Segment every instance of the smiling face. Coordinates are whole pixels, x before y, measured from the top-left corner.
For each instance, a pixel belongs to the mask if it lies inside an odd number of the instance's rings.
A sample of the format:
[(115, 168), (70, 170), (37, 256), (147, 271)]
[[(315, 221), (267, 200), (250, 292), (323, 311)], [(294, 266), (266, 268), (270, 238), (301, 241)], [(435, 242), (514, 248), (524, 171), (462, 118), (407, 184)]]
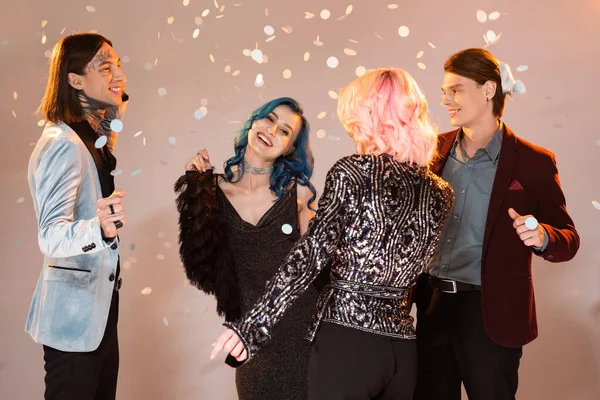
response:
[(447, 108), (451, 124), (456, 127), (468, 127), (477, 125), (483, 118), (487, 118), (493, 115), (492, 109), (493, 107), (492, 99), (495, 92), (495, 83), (490, 81), (482, 85), (478, 85), (474, 80), (455, 74), (447, 72), (444, 76), (442, 88), (443, 95), (441, 104)]
[(108, 106), (120, 106), (123, 102), (122, 97), (125, 90), (126, 77), (121, 68), (120, 60), (113, 48), (108, 43), (104, 43), (90, 62), (85, 68), (83, 75), (72, 73), (68, 73), (69, 82), (75, 89), (82, 90), (88, 97)]
[(281, 105), (276, 108), (264, 118), (255, 120), (251, 128), (248, 133), (248, 148), (249, 152), (253, 157), (257, 157), (266, 162), (272, 162), (279, 157), (293, 150), (293, 145), (301, 128), (301, 117), (295, 113), (286, 105)]

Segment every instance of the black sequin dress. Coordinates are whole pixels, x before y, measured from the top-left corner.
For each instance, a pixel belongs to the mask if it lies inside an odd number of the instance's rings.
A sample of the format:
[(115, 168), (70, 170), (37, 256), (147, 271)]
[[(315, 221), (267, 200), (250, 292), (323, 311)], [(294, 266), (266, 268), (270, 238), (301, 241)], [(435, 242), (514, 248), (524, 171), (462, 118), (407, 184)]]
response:
[[(226, 315), (227, 320), (232, 320), (248, 311), (264, 291), (268, 280), (273, 278), (290, 250), (300, 237), (296, 185), (292, 186), (288, 192), (267, 211), (255, 226), (243, 220), (216, 183), (217, 175), (193, 173), (188, 173), (176, 183), (176, 191), (180, 193), (178, 204), (180, 215), (180, 251), (188, 277), (200, 289), (217, 297), (219, 313)], [(289, 310), (273, 332), (273, 340), (256, 356), (236, 370), (236, 386), (240, 400), (306, 400), (308, 388), (307, 376), (310, 342), (305, 338), (315, 311), (318, 292), (312, 285)]]

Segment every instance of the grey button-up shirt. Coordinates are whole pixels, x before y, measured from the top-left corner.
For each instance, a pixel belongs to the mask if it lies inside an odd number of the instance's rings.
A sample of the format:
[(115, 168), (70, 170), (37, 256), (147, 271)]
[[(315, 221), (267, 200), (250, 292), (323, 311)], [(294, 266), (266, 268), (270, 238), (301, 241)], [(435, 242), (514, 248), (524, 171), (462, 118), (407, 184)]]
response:
[(442, 177), (454, 188), (455, 200), (454, 206), (446, 221), (440, 239), (440, 244), (438, 250), (427, 268), (428, 274), (444, 279), (450, 279), (477, 285), (481, 285), (481, 263), (484, 234), (490, 198), (502, 144), (502, 140), (504, 128), (502, 122), (499, 128), (486, 146), (477, 150), (471, 159), (462, 146), (460, 141), (463, 135), (462, 129), (458, 134), (443, 170)]

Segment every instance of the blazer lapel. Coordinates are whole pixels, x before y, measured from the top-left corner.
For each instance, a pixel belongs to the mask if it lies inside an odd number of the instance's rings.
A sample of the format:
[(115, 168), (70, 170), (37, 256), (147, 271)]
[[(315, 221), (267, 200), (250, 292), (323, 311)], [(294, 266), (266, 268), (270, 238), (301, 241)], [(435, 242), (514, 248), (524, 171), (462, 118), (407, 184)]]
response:
[[(97, 134), (86, 120), (83, 122), (68, 124), (77, 134), (81, 139), (92, 156), (96, 166), (101, 187), (103, 197), (109, 197), (114, 190), (114, 179), (107, 167), (107, 164), (100, 152), (95, 146), (96, 140), (99, 138)], [(106, 145), (103, 150), (108, 152)]]
[(513, 172), (517, 156), (517, 142), (516, 137), (512, 131), (506, 125), (503, 136), (502, 147), (499, 159), (491, 194), (490, 199), (484, 234), (484, 238), (482, 250), (482, 268), (483, 268), (485, 256), (491, 233), (497, 219), (506, 194), (510, 185)]
[(438, 154), (434, 160), (431, 169), (436, 175), (441, 176), (446, 163), (453, 144), (460, 130), (458, 129), (447, 134), (438, 135)]

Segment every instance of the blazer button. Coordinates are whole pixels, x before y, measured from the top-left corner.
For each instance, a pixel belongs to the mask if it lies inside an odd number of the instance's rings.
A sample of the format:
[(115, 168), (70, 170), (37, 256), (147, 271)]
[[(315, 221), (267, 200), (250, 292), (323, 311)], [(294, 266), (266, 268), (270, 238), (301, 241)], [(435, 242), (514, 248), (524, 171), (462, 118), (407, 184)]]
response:
[(83, 247), (82, 250), (83, 252), (87, 252), (87, 248), (85, 247)]
[(109, 281), (111, 281), (111, 282), (115, 280), (115, 276), (112, 272), (111, 275), (109, 277)]
[(111, 245), (111, 249), (116, 250), (117, 249), (117, 245), (118, 244), (114, 243)]
[(551, 254), (546, 257), (550, 260), (554, 258), (555, 257)]
[(95, 243), (92, 243), (91, 246), (92, 249), (96, 248), (96, 247)]

